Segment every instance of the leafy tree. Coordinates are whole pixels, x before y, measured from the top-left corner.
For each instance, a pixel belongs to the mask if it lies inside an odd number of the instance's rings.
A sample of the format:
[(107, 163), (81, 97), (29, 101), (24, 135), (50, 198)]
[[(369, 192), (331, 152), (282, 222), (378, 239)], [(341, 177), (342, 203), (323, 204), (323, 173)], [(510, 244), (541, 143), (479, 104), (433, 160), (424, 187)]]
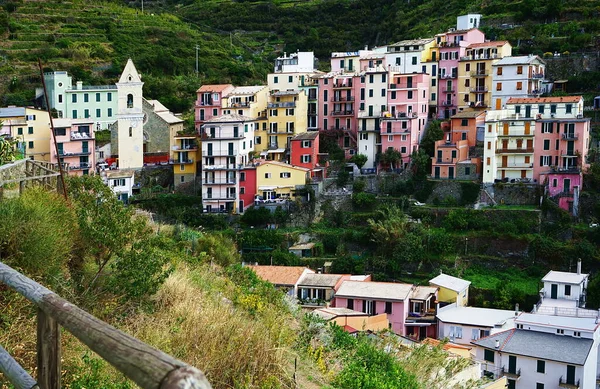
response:
[[(104, 184), (99, 176), (88, 176), (78, 177), (68, 177), (66, 181), (69, 196), (72, 201), (77, 215), (80, 233), (79, 250), (82, 257), (86, 255), (92, 257), (96, 266), (96, 273), (86, 288), (91, 288), (108, 263), (112, 260), (115, 255), (123, 255), (127, 248), (148, 235), (148, 230), (144, 219), (134, 217), (132, 209), (126, 207), (117, 198), (110, 188)], [(74, 265), (71, 270), (77, 275), (83, 268), (83, 262)]]
[(395, 169), (398, 164), (402, 159), (401, 153), (397, 150), (393, 148), (388, 148), (384, 153), (380, 154), (380, 160), (382, 164), (388, 166), (392, 169)]
[(358, 168), (361, 169), (365, 165), (368, 160), (368, 158), (366, 155), (362, 154), (356, 154), (349, 160), (354, 163), (355, 163)]
[(343, 168), (341, 168), (338, 172), (338, 174), (336, 180), (336, 184), (338, 187), (342, 187), (346, 186), (350, 178), (350, 173)]
[[(12, 162), (16, 159), (16, 154), (15, 150), (16, 142), (0, 135), (0, 165)], [(0, 120), (0, 127), (2, 126), (2, 122)]]
[(431, 159), (427, 153), (420, 149), (413, 152), (411, 156), (411, 165), (413, 176), (415, 180), (424, 180), (431, 170)]
[(434, 156), (435, 144), (436, 141), (443, 139), (444, 133), (441, 127), (441, 120), (432, 120), (428, 125), (425, 132), (420, 144), (420, 148), (424, 150), (430, 157)]

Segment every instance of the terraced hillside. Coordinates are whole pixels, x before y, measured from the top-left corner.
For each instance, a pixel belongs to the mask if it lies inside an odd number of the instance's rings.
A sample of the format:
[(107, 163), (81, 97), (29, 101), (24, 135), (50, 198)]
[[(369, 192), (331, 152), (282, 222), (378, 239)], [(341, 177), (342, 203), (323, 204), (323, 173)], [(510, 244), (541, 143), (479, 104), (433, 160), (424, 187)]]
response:
[[(194, 90), (203, 82), (231, 82), (243, 84), (264, 79), (267, 69), (267, 61), (262, 60), (263, 53), (252, 48), (254, 40), (250, 39), (243, 40), (237, 35), (235, 43), (228, 34), (182, 22), (176, 17), (166, 13), (150, 13), (116, 3), (78, 0), (63, 1), (57, 0), (24, 0), (17, 2), (4, 3), (0, 21), (0, 29), (4, 31), (0, 40), (0, 104), (29, 104), (33, 98), (35, 88), (40, 86), (37, 58), (41, 59), (46, 70), (67, 70), (84, 83), (99, 84), (114, 81), (119, 74), (127, 58), (131, 57), (144, 77), (146, 96), (159, 99), (173, 110), (182, 111), (190, 106)], [(198, 75), (196, 75), (196, 46), (198, 51)]]

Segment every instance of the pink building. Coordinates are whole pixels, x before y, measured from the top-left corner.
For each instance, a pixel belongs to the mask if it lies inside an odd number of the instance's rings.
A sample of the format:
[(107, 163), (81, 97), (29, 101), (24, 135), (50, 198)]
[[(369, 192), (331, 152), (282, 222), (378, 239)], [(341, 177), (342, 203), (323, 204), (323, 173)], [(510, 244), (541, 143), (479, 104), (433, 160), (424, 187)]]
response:
[(257, 188), (257, 179), (256, 168), (253, 164), (249, 164), (242, 167), (239, 172), (239, 205), (240, 207), (239, 212), (244, 212), (248, 208), (254, 204), (255, 197)]
[(321, 77), (318, 81), (319, 89), (319, 121), (322, 126), (320, 131), (327, 136), (334, 136), (339, 140), (339, 144), (346, 152), (347, 157), (353, 155), (356, 149), (357, 118), (356, 96), (360, 89), (360, 77), (354, 74), (337, 74), (331, 73)]
[(419, 340), (429, 336), (435, 336), (436, 332), (435, 321), (435, 303), (438, 288), (432, 287), (416, 287), (410, 284), (378, 282), (347, 281), (341, 282), (331, 306), (342, 308), (346, 308), (374, 315), (385, 313), (390, 324), (390, 329), (400, 335), (412, 335)]
[(54, 119), (54, 128), (58, 152), (58, 158), (55, 151), (54, 140), (52, 136), (50, 145), (51, 151), (51, 162), (56, 163), (59, 156), (61, 162), (68, 164), (68, 174), (80, 176), (89, 174), (95, 167), (96, 162), (95, 157), (94, 121), (90, 119)]
[(447, 119), (456, 114), (458, 105), (458, 75), (459, 61), (465, 54), (467, 46), (472, 43), (477, 43), (484, 42), (486, 36), (479, 29), (475, 28), (467, 30), (450, 30), (443, 34), (439, 34), (435, 36), (437, 47), (435, 50), (436, 54), (432, 54), (433, 62), (435, 57), (439, 58), (438, 83), (438, 117)]
[(222, 99), (226, 97), (234, 88), (234, 86), (230, 84), (218, 84), (216, 85), (204, 85), (197, 90), (197, 99), (195, 103), (195, 127), (199, 133), (200, 131), (200, 126), (205, 122), (215, 117), (218, 117), (222, 115)]
[(380, 125), (382, 152), (390, 148), (396, 149), (401, 153), (403, 167), (409, 163), (411, 154), (418, 149), (421, 140), (427, 123), (428, 109), (428, 96), (430, 76), (425, 73), (419, 73), (403, 74), (391, 73), (387, 104), (388, 111), (382, 114)]

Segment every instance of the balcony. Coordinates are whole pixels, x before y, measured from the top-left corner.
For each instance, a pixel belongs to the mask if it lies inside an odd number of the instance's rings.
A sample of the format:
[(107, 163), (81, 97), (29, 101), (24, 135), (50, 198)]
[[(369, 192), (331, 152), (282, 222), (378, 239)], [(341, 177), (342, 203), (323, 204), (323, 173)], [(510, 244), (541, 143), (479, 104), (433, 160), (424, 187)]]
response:
[(345, 89), (352, 88), (353, 86), (352, 80), (350, 78), (347, 82), (337, 81), (334, 83), (333, 88), (340, 89)]
[(227, 109), (228, 108), (246, 108), (250, 107), (251, 102), (229, 102)]
[(169, 159), (169, 164), (193, 164), (195, 160), (191, 159)]
[(470, 76), (473, 77), (483, 77), (488, 76), (488, 71), (484, 69), (480, 70), (470, 72)]
[(577, 166), (562, 166), (564, 167), (558, 166), (552, 166), (550, 167), (551, 173), (572, 174), (577, 174), (581, 173), (581, 169)]
[(458, 162), (458, 158), (436, 158), (434, 165), (453, 165), (457, 163)]
[(218, 165), (204, 165), (202, 166), (202, 170), (208, 171), (219, 170), (236, 170), (240, 169), (243, 165), (239, 164), (222, 164)]
[(560, 198), (573, 198), (574, 196), (574, 192), (572, 191), (566, 191), (564, 190), (554, 195), (555, 197)]
[(457, 74), (451, 73), (449, 74), (441, 74), (440, 73), (439, 78), (444, 79), (453, 79), (457, 78)]
[(176, 152), (196, 151), (198, 148), (197, 144), (193, 143), (188, 143), (190, 144), (186, 144), (173, 146), (173, 151)]
[(237, 195), (236, 194), (216, 195), (210, 194), (210, 198), (208, 193), (203, 191), (202, 196), (202, 200), (205, 202), (217, 201), (222, 200), (226, 200), (233, 201), (237, 199)]
[(390, 84), (390, 88), (388, 89), (415, 89), (417, 88), (417, 84), (415, 83), (393, 83), (395, 84)]
[(307, 114), (309, 115), (307, 116), (315, 116), (317, 115), (317, 111), (315, 110), (308, 110)]
[(501, 58), (498, 54), (494, 53), (495, 54), (477, 54), (460, 57), (460, 60), (466, 61), (473, 60), (481, 60), (496, 59)]
[(94, 138), (94, 136), (84, 132), (71, 132), (70, 137), (70, 138), (72, 141), (79, 140), (93, 140)]
[(276, 103), (268, 103), (268, 108), (294, 108), (296, 107), (296, 103), (294, 102), (278, 102)]
[(78, 165), (69, 165), (68, 169), (71, 170), (82, 170), (91, 169), (92, 167), (93, 166), (89, 163), (81, 163)]
[(537, 79), (544, 79), (544, 76), (546, 76), (542, 73), (533, 73), (530, 77), (530, 78)]
[(565, 380), (562, 375), (559, 379), (559, 387), (569, 389), (579, 389), (581, 388), (579, 379), (575, 381), (574, 379), (573, 381)]
[(332, 131), (351, 131), (351, 129), (344, 126), (337, 126), (339, 127), (334, 126), (330, 126), (329, 130)]
[(224, 150), (212, 150), (210, 151), (206, 150), (206, 153), (203, 149), (202, 156), (207, 157), (218, 157), (222, 156), (227, 157), (236, 156), (239, 150), (235, 149), (228, 149)]
[(521, 369), (507, 369), (503, 366), (501, 369), (501, 376), (506, 376), (507, 378), (514, 379), (518, 380), (520, 378), (521, 374)]
[(481, 93), (488, 92), (488, 88), (484, 86), (476, 86), (478, 87), (471, 88), (470, 91), (472, 93)]
[(525, 148), (509, 147), (507, 148), (501, 148), (497, 149), (497, 153), (502, 154), (526, 154), (533, 153), (534, 148)]
[(212, 99), (208, 99), (206, 100), (199, 101), (198, 100), (197, 105), (202, 106), (211, 106), (213, 105), (213, 101)]
[(202, 182), (203, 185), (235, 185), (237, 181), (235, 177), (231, 177), (227, 178), (204, 179)]
[(469, 107), (474, 108), (487, 108), (488, 106), (487, 102), (483, 101), (478, 101), (474, 102), (469, 102)]
[(529, 133), (524, 132), (526, 131), (512, 131), (506, 132), (502, 131), (497, 134), (498, 137), (533, 137), (534, 133), (533, 128), (529, 131)]
[(453, 93), (455, 92), (455, 88), (453, 87), (445, 87), (447, 88), (443, 88), (442, 91), (444, 93)]
[(455, 106), (455, 104), (451, 101), (444, 101), (443, 103), (442, 101), (442, 106), (448, 107)]
[[(65, 158), (81, 156), (86, 156), (91, 154), (91, 151), (88, 149), (82, 149), (84, 150), (73, 152), (64, 152), (59, 150), (59, 155), (61, 158)], [(54, 153), (55, 155), (57, 154), (55, 153)]]
[(535, 89), (533, 90), (528, 91), (528, 95), (534, 96), (538, 96), (543, 93), (541, 92), (543, 91)]
[(210, 135), (212, 134), (203, 133), (201, 137), (202, 140), (209, 140), (213, 139), (220, 140), (226, 140), (243, 139), (244, 135), (243, 131), (236, 134), (223, 134), (225, 135), (220, 134), (216, 134)]
[(578, 134), (572, 133), (568, 132), (570, 133), (563, 133), (562, 135), (562, 139), (565, 140), (578, 140)]
[(332, 102), (352, 102), (355, 100), (354, 96), (334, 96), (329, 100)]
[(332, 116), (352, 116), (354, 115), (354, 111), (352, 110), (342, 110), (338, 111), (333, 111), (331, 112)]
[(573, 150), (562, 150), (561, 153), (561, 157), (569, 157), (576, 158), (577, 156), (577, 152)]
[(393, 119), (402, 120), (408, 120), (419, 117), (417, 116), (419, 115), (415, 112), (408, 112), (410, 113), (400, 112), (391, 113), (389, 112), (382, 112), (380, 116), (383, 120), (395, 120)]
[(500, 169), (533, 169), (533, 164), (531, 163), (508, 163), (506, 164), (502, 164), (497, 168)]

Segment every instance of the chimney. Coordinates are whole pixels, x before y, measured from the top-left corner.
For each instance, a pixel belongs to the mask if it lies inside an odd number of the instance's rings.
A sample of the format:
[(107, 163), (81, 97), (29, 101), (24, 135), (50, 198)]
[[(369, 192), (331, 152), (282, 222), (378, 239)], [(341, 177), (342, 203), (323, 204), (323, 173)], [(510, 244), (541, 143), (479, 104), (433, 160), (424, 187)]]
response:
[(537, 304), (534, 304), (533, 307), (532, 312), (533, 314), (537, 313)]
[(577, 274), (581, 274), (581, 258), (578, 258), (577, 267)]
[(515, 305), (515, 316), (518, 316), (519, 312), (519, 305), (517, 302)]
[(498, 349), (499, 349), (500, 343), (498, 339), (496, 339), (495, 344), (495, 348)]
[(83, 87), (83, 82), (81, 81), (77, 81), (76, 84), (76, 88), (77, 90), (81, 90), (83, 89), (82, 85)]

